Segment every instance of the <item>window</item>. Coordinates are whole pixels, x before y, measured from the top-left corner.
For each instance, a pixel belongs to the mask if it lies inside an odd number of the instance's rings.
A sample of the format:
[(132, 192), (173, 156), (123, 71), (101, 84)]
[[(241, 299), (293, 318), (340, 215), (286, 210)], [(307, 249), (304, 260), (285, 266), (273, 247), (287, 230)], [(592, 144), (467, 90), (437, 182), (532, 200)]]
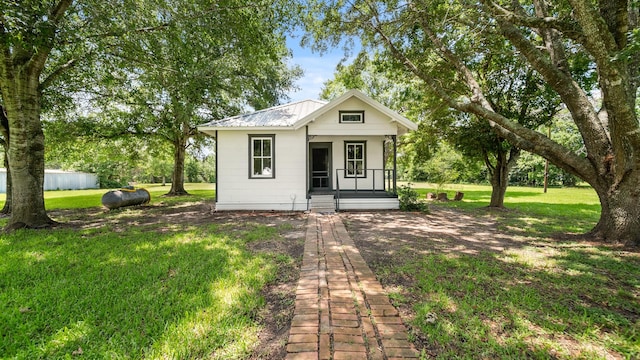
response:
[(249, 175), (250, 178), (275, 178), (274, 159), (274, 148), (275, 136), (273, 135), (250, 135), (249, 140), (250, 154), (249, 164), (250, 162)]
[(339, 122), (342, 123), (364, 123), (364, 111), (339, 111)]
[(366, 177), (366, 161), (365, 157), (366, 151), (366, 142), (345, 142), (345, 177)]

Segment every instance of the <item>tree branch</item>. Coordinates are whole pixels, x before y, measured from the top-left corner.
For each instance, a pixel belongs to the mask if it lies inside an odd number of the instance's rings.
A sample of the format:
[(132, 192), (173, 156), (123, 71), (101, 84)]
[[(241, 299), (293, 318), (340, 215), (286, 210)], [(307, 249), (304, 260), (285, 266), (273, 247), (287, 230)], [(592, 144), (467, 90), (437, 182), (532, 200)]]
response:
[(58, 77), (68, 70), (73, 67), (80, 61), (76, 58), (70, 60), (66, 63), (62, 65), (57, 68), (50, 74), (40, 83), (39, 88), (41, 91), (45, 89)]
[(577, 23), (570, 21), (564, 21), (555, 17), (547, 16), (540, 17), (528, 16), (522, 14), (518, 14), (503, 7), (493, 1), (485, 1), (484, 3), (492, 13), (515, 25), (539, 29), (552, 29), (557, 30), (576, 42), (581, 43), (584, 41), (584, 37), (580, 27)]
[(611, 144), (607, 135), (607, 131), (585, 93), (571, 76), (552, 64), (542, 52), (528, 40), (516, 26), (499, 18), (498, 22), (503, 34), (520, 52), (547, 82), (560, 96), (563, 102), (567, 107), (578, 127), (586, 146), (590, 151), (588, 156), (599, 170), (599, 174), (605, 174), (607, 170), (605, 165), (600, 160), (612, 152)]
[[(592, 181), (596, 172), (589, 161), (573, 153), (566, 148), (534, 130), (529, 129), (493, 111), (489, 105), (480, 90), (479, 86), (468, 69), (461, 63), (459, 59), (444, 46), (440, 46), (438, 50), (446, 52), (442, 56), (453, 64), (455, 68), (462, 71), (462, 76), (472, 80), (468, 86), (475, 87), (474, 101), (460, 102), (452, 98), (446, 90), (432, 77), (425, 73), (411, 61), (411, 59), (398, 48), (385, 31), (378, 26), (381, 22), (375, 18), (366, 23), (382, 40), (391, 52), (393, 56), (404, 64), (406, 68), (422, 80), (444, 101), (451, 107), (460, 111), (474, 114), (488, 121), (494, 130), (501, 136), (506, 139), (514, 146), (539, 154), (586, 181)], [(428, 28), (424, 30), (429, 32), (434, 36), (433, 32)]]
[(55, 33), (57, 27), (64, 14), (74, 0), (61, 0), (55, 5), (54, 5), (50, 13), (48, 20), (50, 27), (50, 34), (44, 35), (45, 37), (38, 47), (31, 52), (30, 58), (27, 64), (27, 67), (34, 71), (35, 80), (37, 81), (43, 69), (50, 52), (54, 45)]
[(490, 175), (492, 176), (495, 170), (495, 167), (491, 162), (489, 158), (487, 150), (484, 147), (482, 150), (482, 157), (486, 167)]

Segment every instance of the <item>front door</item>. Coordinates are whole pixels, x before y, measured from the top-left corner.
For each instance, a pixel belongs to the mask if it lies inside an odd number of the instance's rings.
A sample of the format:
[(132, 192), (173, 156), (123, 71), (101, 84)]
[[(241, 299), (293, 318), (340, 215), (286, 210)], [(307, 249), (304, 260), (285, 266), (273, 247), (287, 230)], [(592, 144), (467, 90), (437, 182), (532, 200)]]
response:
[(331, 174), (331, 143), (310, 143), (310, 191), (330, 191), (332, 187)]

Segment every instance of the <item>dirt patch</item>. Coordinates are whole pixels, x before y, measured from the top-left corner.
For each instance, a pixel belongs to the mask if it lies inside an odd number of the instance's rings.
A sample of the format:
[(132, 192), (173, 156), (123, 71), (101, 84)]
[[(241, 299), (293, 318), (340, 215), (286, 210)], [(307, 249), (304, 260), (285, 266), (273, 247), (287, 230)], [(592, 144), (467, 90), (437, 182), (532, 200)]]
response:
[[(295, 294), (304, 247), (306, 215), (299, 212), (292, 213), (278, 212), (215, 212), (213, 202), (194, 202), (174, 205), (160, 204), (138, 206), (109, 210), (104, 208), (72, 209), (51, 211), (49, 215), (58, 221), (57, 228), (90, 229), (107, 228), (111, 231), (120, 232), (133, 226), (160, 232), (172, 230), (181, 227), (203, 226), (213, 224), (228, 226), (230, 231), (243, 231), (247, 224), (259, 224), (277, 228), (278, 237), (251, 242), (246, 245), (251, 252), (275, 258), (279, 266), (276, 279), (262, 290), (262, 295), (265, 299), (267, 305), (256, 317), (263, 329), (259, 335), (260, 342), (249, 359), (284, 359), (286, 355), (286, 345), (295, 302)], [(279, 258), (294, 260), (285, 261)]]
[[(392, 301), (400, 313), (405, 323), (410, 324), (417, 315), (412, 305), (424, 301), (414, 289), (419, 288), (415, 278), (409, 274), (392, 271), (403, 264), (410, 263), (426, 255), (445, 254), (455, 257), (461, 254), (491, 257), (493, 253), (505, 258), (510, 254), (517, 253), (529, 258), (539, 266), (544, 263), (545, 259), (569, 248), (581, 251), (588, 248), (595, 248), (615, 250), (619, 257), (637, 257), (637, 249), (627, 249), (617, 245), (607, 245), (585, 235), (557, 234), (552, 238), (530, 237), (524, 235), (526, 229), (510, 229), (496, 219), (495, 212), (487, 209), (461, 210), (444, 206), (431, 206), (431, 214), (394, 211), (364, 212), (345, 212), (340, 215), (351, 237), (365, 260), (387, 292), (398, 295), (401, 301)], [(426, 353), (428, 357), (437, 357), (444, 350), (426, 338), (419, 329), (409, 326), (416, 348)], [(567, 337), (561, 341), (566, 349), (579, 353), (581, 345), (573, 338)], [(638, 314), (623, 309), (616, 310), (634, 323), (638, 321)], [(592, 307), (609, 307), (606, 305), (593, 303)], [(608, 358), (617, 358), (618, 354), (609, 354)], [(533, 285), (545, 291), (544, 285)], [(446, 274), (441, 275), (446, 279)]]
[(294, 312), (297, 282), (298, 283), (304, 247), (306, 216), (300, 213), (284, 214), (269, 213), (260, 215), (261, 221), (268, 220), (268, 224), (276, 225), (280, 229), (278, 238), (249, 244), (250, 251), (270, 254), (274, 256), (285, 255), (295, 260), (291, 262), (278, 262), (279, 266), (275, 281), (270, 284), (262, 291), (262, 295), (265, 299), (266, 305), (258, 317), (264, 328), (259, 335), (260, 343), (248, 359), (284, 359), (286, 355), (286, 344), (288, 339), (290, 326)]
[[(396, 304), (405, 322), (409, 324), (416, 315), (411, 305), (421, 300), (412, 298), (416, 295), (404, 290), (415, 288), (414, 280), (411, 276), (385, 272), (392, 264), (428, 254), (470, 254), (503, 253), (511, 251), (524, 251), (532, 247), (549, 248), (569, 246), (573, 247), (590, 246), (587, 241), (575, 243), (572, 238), (543, 239), (520, 236), (518, 231), (512, 231), (498, 223), (491, 211), (464, 211), (444, 206), (432, 206), (430, 214), (395, 211), (346, 212), (339, 214), (363, 257), (388, 292), (400, 293), (408, 299)], [(295, 302), (295, 293), (304, 246), (306, 215), (301, 213), (271, 212), (215, 212), (213, 202), (196, 202), (175, 205), (161, 204), (108, 211), (101, 208), (50, 212), (51, 217), (61, 222), (60, 226), (85, 229), (106, 227), (113, 231), (122, 231), (131, 226), (147, 227), (153, 231), (175, 231), (175, 226), (203, 226), (209, 224), (229, 225), (230, 231), (241, 231), (246, 223), (256, 223), (276, 227), (279, 237), (248, 243), (249, 251), (275, 257), (279, 265), (276, 279), (262, 290), (267, 305), (256, 317), (264, 329), (259, 335), (260, 341), (249, 359), (284, 359), (286, 355), (286, 345)], [(430, 356), (435, 356), (443, 350), (430, 343), (417, 329), (410, 328), (416, 347)], [(286, 262), (279, 258), (294, 259)]]
[(413, 292), (406, 291), (416, 287), (414, 278), (403, 274), (384, 271), (403, 260), (405, 261), (428, 254), (437, 253), (457, 253), (478, 254), (482, 252), (502, 252), (508, 249), (524, 247), (528, 243), (523, 240), (515, 240), (513, 236), (498, 231), (498, 224), (488, 216), (481, 214), (471, 215), (452, 208), (432, 206), (429, 214), (417, 212), (387, 211), (365, 212), (349, 212), (341, 213), (341, 217), (349, 233), (364, 259), (388, 293), (401, 293), (405, 300), (398, 303), (392, 300), (412, 335), (416, 348), (426, 353), (428, 357), (435, 357), (442, 349), (433, 346), (418, 329), (413, 328), (410, 324), (416, 315), (412, 305), (420, 301)]

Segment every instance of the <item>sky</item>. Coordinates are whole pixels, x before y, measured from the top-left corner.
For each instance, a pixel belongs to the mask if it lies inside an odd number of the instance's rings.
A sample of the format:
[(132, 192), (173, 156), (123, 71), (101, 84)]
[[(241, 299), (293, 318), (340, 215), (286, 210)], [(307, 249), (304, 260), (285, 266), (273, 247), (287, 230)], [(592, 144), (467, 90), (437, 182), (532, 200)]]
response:
[(300, 37), (289, 37), (287, 40), (288, 47), (292, 50), (293, 54), (292, 63), (300, 66), (304, 72), (303, 76), (295, 83), (299, 90), (288, 92), (292, 102), (310, 99), (318, 99), (323, 83), (332, 78), (337, 65), (341, 61), (344, 56), (344, 52), (342, 48), (331, 49), (321, 55), (314, 53), (308, 48), (303, 48), (299, 45)]

